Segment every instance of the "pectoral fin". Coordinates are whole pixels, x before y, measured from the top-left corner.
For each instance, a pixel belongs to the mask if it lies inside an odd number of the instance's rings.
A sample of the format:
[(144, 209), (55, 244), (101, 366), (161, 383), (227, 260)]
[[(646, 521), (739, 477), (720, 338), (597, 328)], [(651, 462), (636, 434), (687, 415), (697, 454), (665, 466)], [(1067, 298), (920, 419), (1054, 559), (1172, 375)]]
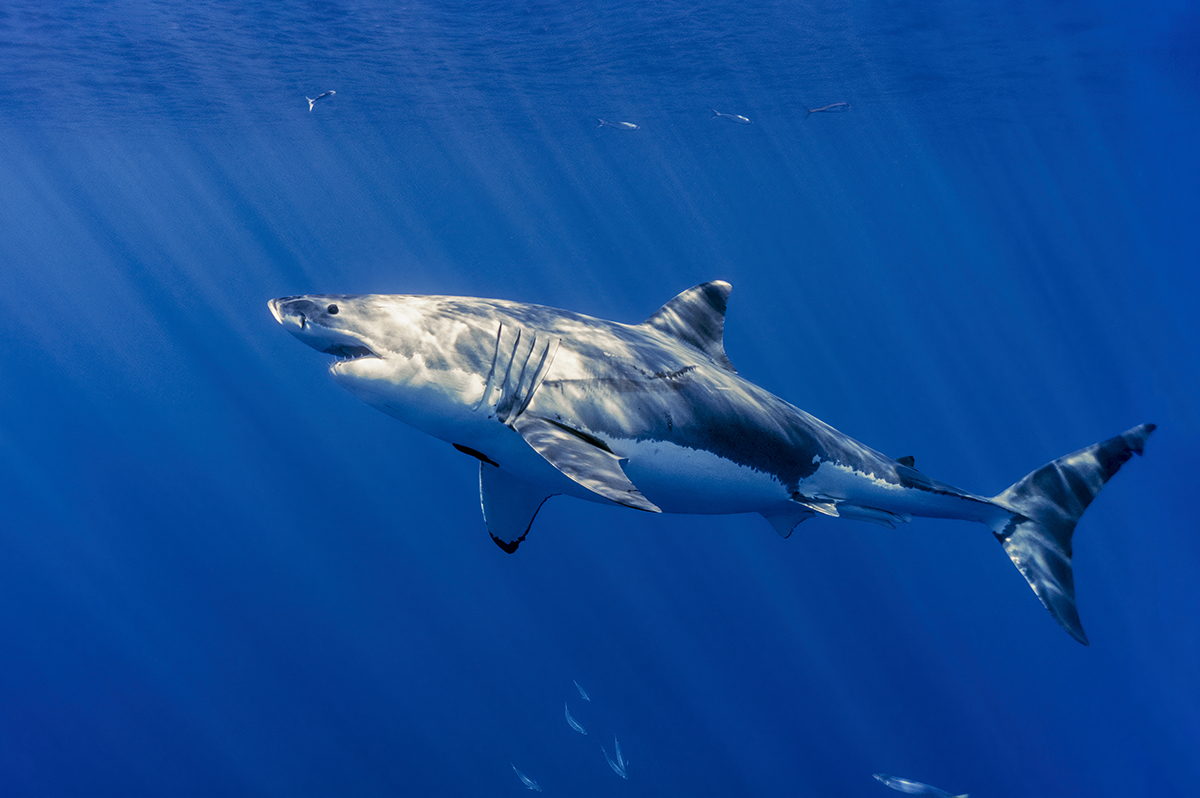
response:
[(526, 442), (552, 465), (569, 478), (593, 492), (616, 503), (644, 511), (661, 512), (660, 508), (647, 500), (627, 477), (620, 466), (621, 458), (612, 452), (604, 442), (586, 433), (549, 419), (522, 414), (515, 426)]
[(487, 462), (480, 461), (480, 493), (482, 509), (490, 535), (499, 547), (508, 553), (513, 553), (525, 538), (536, 516), (544, 502), (553, 495)]

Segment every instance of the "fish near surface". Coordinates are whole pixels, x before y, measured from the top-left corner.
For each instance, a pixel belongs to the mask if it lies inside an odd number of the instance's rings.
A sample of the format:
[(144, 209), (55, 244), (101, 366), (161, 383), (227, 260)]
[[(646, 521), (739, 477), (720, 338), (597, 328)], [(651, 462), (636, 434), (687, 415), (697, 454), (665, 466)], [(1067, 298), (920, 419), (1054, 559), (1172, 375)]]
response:
[(747, 125), (752, 124), (751, 120), (743, 115), (723, 113), (715, 109), (711, 109), (714, 116), (710, 118), (724, 118), (739, 124)]
[(849, 111), (851, 107), (849, 103), (845, 102), (837, 102), (816, 108), (806, 108), (807, 112), (806, 117), (814, 113), (840, 113)]
[(623, 758), (619, 743), (614, 735), (614, 748), (616, 756), (615, 760), (609, 755), (606, 749), (601, 745), (602, 752), (611, 769), (622, 778), (628, 780), (628, 762)]
[(640, 125), (624, 121), (611, 121), (603, 119), (598, 119), (598, 123), (597, 127), (611, 127), (620, 130), (638, 130)]
[(515, 552), (547, 498), (560, 494), (652, 512), (707, 514), (760, 513), (785, 538), (798, 523), (819, 514), (895, 526), (919, 516), (977, 521), (988, 526), (1049, 611), (1070, 635), (1087, 644), (1075, 606), (1070, 540), (1078, 518), (1101, 488), (1134, 453), (1140, 454), (1154, 426), (1147, 424), (1044, 465), (993, 498), (976, 495), (930, 478), (914, 468), (913, 458), (893, 459), (863, 445), (738, 375), (723, 348), (723, 329), (730, 284), (716, 280), (681, 293), (640, 324), (624, 324), (542, 306), (493, 299), (404, 295), (309, 295), (272, 299), (268, 307), (285, 329), (316, 350), (333, 355), (332, 378), (364, 402), (478, 459), (481, 502), (489, 533), (504, 551)]
[(510, 765), (524, 786), (529, 790), (541, 792), (543, 790), (536, 781), (522, 772), (510, 763)]
[(874, 774), (874, 778), (893, 789), (906, 794), (922, 796), (929, 798), (969, 798), (969, 794), (953, 795), (946, 791), (934, 786), (901, 777), (890, 776), (885, 774)]
[(586, 736), (587, 733), (583, 726), (570, 714), (568, 705), (564, 702), (564, 710), (565, 718), (572, 729)]
[(329, 90), (317, 95), (315, 98), (307, 98), (309, 105), (309, 111), (311, 112), (316, 102), (325, 98), (334, 96), (337, 92), (333, 90)]

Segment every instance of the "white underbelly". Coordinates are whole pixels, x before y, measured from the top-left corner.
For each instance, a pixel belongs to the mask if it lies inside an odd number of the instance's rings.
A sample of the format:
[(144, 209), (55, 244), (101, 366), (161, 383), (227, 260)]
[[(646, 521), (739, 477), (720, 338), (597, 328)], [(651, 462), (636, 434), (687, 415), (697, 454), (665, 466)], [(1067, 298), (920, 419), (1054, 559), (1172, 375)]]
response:
[[(623, 458), (622, 469), (628, 478), (646, 498), (665, 512), (688, 514), (727, 514), (755, 512), (787, 502), (789, 494), (781, 482), (771, 474), (740, 465), (706, 451), (691, 449), (667, 442), (608, 439), (607, 443), (613, 452)], [(476, 449), (513, 474), (552, 493), (563, 494), (606, 504), (610, 501), (575, 482), (554, 467), (523, 440), (519, 434), (504, 425), (495, 424), (486, 426), (487, 434), (473, 436), (471, 441), (461, 442)]]
[(772, 474), (730, 461), (708, 451), (693, 449), (662, 441), (639, 441), (623, 439), (609, 442), (613, 451), (628, 459), (623, 468), (629, 479), (650, 500), (667, 513), (724, 514), (756, 512), (788, 500), (789, 495), (784, 485)]

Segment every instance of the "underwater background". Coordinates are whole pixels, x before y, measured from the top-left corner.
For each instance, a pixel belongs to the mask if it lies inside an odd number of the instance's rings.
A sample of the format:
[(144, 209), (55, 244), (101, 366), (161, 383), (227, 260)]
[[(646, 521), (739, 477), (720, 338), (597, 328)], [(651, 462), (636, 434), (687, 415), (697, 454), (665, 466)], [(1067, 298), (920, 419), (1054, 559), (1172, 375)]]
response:
[[(1195, 461), (1200, 439), (1200, 12), (1194, 2), (555, 2), (13, 2), (0, 7), (0, 793), (11, 796), (527, 795), (514, 766), (551, 795), (892, 796), (871, 774), (893, 773), (975, 796), (1186, 796), (1200, 784), (1200, 558)], [(1093, 504), (1075, 533), (1076, 593), (1090, 648), (1061, 631), (983, 525), (920, 519), (899, 530), (817, 517), (784, 541), (758, 516), (655, 516), (558, 497), (546, 505), (520, 551), (508, 556), (490, 542), (479, 509), (476, 461), (363, 405), (326, 377), (327, 358), (296, 342), (269, 314), (267, 299), (302, 293), (432, 293), (507, 298), (638, 323), (681, 290), (714, 278), (732, 282), (725, 348), (741, 374), (854, 437), (953, 485), (991, 496), (1043, 463), (1147, 421), (1160, 428)], [(629, 765), (624, 781), (604, 762), (615, 736)], [(588, 735), (569, 727), (564, 702)], [(847, 102), (846, 113), (807, 110)]]

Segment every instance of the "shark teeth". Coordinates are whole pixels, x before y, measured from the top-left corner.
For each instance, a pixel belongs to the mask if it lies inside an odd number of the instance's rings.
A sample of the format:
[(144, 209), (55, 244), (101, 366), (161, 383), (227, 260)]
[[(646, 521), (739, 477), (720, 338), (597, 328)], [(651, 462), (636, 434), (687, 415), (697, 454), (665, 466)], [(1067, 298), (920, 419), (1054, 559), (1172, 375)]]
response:
[(364, 357), (378, 357), (372, 350), (365, 346), (360, 345), (338, 344), (333, 344), (322, 351), (332, 355), (340, 361), (352, 360)]

